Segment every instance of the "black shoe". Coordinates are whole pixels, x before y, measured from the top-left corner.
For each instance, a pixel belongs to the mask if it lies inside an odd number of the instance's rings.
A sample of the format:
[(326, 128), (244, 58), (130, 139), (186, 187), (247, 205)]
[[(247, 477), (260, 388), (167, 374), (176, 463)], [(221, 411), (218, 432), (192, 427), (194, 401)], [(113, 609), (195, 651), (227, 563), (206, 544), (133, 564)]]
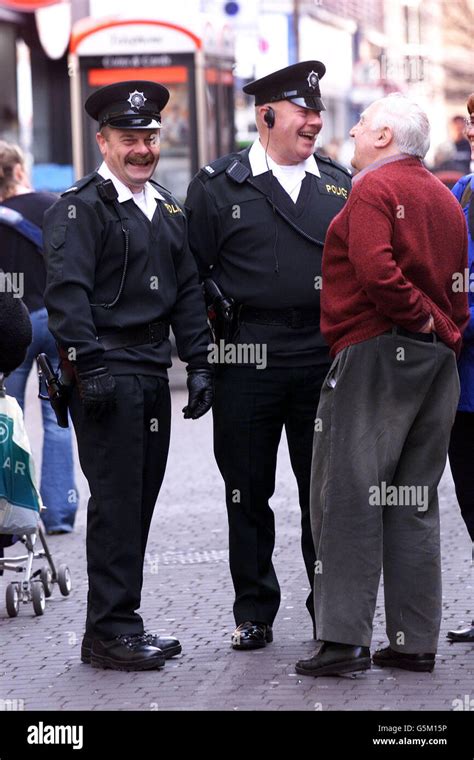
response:
[(458, 629), (459, 630), (448, 631), (447, 637), (450, 641), (455, 642), (474, 643), (474, 619), (470, 627)]
[(109, 641), (93, 640), (91, 651), (91, 667), (127, 671), (139, 671), (162, 668), (165, 663), (164, 654), (159, 648), (152, 646), (144, 640), (144, 634), (139, 635), (120, 635)]
[[(161, 636), (148, 633), (144, 633), (142, 636), (144, 641), (152, 646), (161, 649), (166, 660), (181, 653), (182, 649), (181, 645), (178, 639), (174, 637)], [(82, 641), (81, 650), (81, 661), (89, 665), (91, 661), (91, 652), (93, 637), (87, 634), (85, 634)]]
[(435, 653), (403, 653), (392, 650), (389, 646), (375, 652), (372, 658), (374, 664), (380, 667), (393, 667), (412, 671), (423, 672), (430, 672), (434, 669), (435, 663)]
[(317, 653), (310, 659), (298, 661), (295, 668), (296, 672), (302, 675), (317, 676), (339, 675), (347, 673), (358, 672), (367, 670), (371, 668), (370, 651), (368, 647), (364, 647), (330, 642), (323, 642)]
[(250, 650), (265, 647), (267, 643), (271, 643), (273, 640), (272, 626), (262, 623), (248, 621), (239, 625), (232, 634), (232, 648), (238, 650)]

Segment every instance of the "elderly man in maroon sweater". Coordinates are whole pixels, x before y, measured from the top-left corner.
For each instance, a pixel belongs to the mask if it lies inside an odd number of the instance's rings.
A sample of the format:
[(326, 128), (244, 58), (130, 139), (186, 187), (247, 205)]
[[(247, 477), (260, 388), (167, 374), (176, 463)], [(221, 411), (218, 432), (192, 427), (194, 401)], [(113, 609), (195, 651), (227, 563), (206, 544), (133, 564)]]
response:
[(355, 142), (353, 165), (358, 171), (349, 201), (329, 226), (324, 249), (321, 326), (334, 360), (322, 389), (315, 427), (311, 495), (311, 519), (316, 550), (315, 597), (317, 636), (321, 643), (313, 658), (296, 663), (299, 674), (318, 676), (354, 672), (371, 668), (370, 647), (380, 574), (383, 565), (387, 636), (390, 645), (374, 654), (373, 661), (379, 666), (430, 672), (434, 668), (441, 616), (440, 541), (437, 487), (445, 466), (450, 433), (459, 396), (456, 358), (469, 317), (467, 294), (453, 289), (454, 276), (467, 268), (467, 239), (464, 218), (456, 198), (421, 165), (429, 146), (429, 124), (425, 112), (401, 95), (391, 95), (370, 105), (350, 132)]

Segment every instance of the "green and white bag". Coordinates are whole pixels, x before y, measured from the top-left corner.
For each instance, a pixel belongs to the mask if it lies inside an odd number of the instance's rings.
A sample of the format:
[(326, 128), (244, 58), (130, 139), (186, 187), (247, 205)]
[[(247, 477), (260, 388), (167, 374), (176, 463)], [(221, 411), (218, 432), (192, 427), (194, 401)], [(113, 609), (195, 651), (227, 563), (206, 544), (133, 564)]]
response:
[(29, 442), (24, 423), (22, 411), (16, 399), (7, 395), (0, 395), (0, 533), (20, 535), (35, 533), (37, 529), (42, 505), (41, 497), (36, 484), (34, 465)]

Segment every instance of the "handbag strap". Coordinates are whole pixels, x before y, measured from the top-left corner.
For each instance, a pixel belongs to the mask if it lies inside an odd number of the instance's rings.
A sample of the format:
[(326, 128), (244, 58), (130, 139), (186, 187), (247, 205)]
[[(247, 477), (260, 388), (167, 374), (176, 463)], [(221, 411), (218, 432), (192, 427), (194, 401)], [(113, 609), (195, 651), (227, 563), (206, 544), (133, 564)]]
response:
[(36, 246), (40, 253), (43, 251), (43, 237), (41, 228), (39, 226), (25, 218), (21, 213), (4, 205), (0, 205), (0, 223), (12, 228)]

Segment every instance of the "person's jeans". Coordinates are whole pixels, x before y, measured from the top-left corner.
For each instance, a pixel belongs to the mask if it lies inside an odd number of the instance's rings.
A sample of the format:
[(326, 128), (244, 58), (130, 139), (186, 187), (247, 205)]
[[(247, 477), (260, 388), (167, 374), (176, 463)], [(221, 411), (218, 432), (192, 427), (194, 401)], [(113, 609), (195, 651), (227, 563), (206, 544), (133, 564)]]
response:
[[(79, 498), (74, 479), (74, 472), (71, 428), (65, 429), (59, 427), (49, 401), (41, 400), (44, 433), (41, 480), (40, 490), (43, 502), (48, 509), (41, 514), (47, 532), (70, 532), (73, 528)], [(55, 369), (58, 363), (58, 355), (54, 339), (47, 326), (48, 318), (46, 308), (30, 313), (33, 331), (33, 338), (28, 350), (25, 360), (21, 366), (7, 377), (5, 382), (7, 393), (15, 397), (23, 410), (24, 408), (24, 399), (27, 380), (33, 365), (36, 367), (35, 357), (44, 351), (49, 357)]]

